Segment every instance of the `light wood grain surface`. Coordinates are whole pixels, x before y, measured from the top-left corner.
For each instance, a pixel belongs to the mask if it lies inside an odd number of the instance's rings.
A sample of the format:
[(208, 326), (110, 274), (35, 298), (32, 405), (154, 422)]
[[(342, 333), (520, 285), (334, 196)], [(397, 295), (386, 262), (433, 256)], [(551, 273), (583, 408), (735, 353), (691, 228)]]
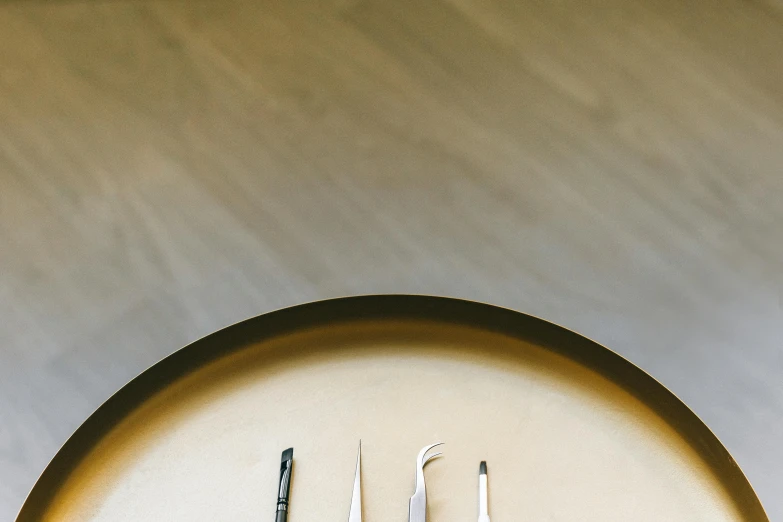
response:
[(286, 305), (338, 295), (386, 292), (444, 294), (501, 304), (566, 325), (627, 356), (677, 393), (721, 438), (754, 484), (773, 519), (783, 519), (783, 134), (783, 8), (773, 3), (722, 0), (542, 1), (516, 0), (126, 1), (4, 1), (0, 7), (0, 520), (12, 519), (24, 496), (56, 449), (95, 407), (133, 375), (184, 344), (227, 324)]

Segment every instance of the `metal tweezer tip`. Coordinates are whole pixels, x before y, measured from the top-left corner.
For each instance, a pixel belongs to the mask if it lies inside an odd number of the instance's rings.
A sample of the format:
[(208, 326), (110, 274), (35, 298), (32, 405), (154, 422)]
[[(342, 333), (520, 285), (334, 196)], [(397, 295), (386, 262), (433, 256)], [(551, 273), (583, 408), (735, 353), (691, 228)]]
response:
[(362, 522), (362, 504), (361, 481), (361, 441), (360, 439), (357, 457), (355, 475), (349, 514), (349, 522)]

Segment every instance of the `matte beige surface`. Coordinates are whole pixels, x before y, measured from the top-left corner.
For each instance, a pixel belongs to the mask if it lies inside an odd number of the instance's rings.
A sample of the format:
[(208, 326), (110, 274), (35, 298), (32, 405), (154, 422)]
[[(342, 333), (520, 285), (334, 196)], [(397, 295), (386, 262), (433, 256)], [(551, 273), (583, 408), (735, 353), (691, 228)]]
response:
[(346, 519), (350, 498), (357, 442), (361, 436), (363, 447), (364, 515), (368, 521), (407, 521), (407, 498), (412, 494), (416, 455), (422, 446), (444, 440), (444, 457), (429, 464), (425, 471), (431, 520), (474, 520), (477, 508), (477, 470), (480, 459), (488, 460), (491, 485), (491, 515), (495, 520), (670, 521), (744, 521), (732, 501), (698, 455), (648, 407), (602, 377), (558, 355), (497, 335), (439, 324), (397, 324), (313, 330), (252, 347), (192, 374), (152, 399), (113, 431), (74, 474), (44, 519), (58, 522), (164, 520), (170, 521), (261, 520), (273, 513), (281, 449), (295, 447), (295, 475), (292, 487), (291, 520), (314, 521)]
[(783, 174), (783, 17), (779, 2), (668, 0), (543, 1), (515, 0), (175, 1), (171, 0), (0, 1), (0, 520), (11, 520), (36, 478), (65, 438), (113, 391), (161, 357), (219, 327), (286, 305), (337, 295), (385, 292), (445, 294), (507, 306), (566, 325), (620, 352), (672, 388), (717, 433), (750, 478), (774, 520), (783, 520)]

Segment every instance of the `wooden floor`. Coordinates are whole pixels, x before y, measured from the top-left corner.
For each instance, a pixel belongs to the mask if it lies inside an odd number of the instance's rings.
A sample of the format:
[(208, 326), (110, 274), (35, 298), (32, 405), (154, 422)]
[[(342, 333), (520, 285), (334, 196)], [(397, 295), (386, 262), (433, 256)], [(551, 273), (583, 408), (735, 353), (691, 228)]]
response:
[(754, 484), (774, 521), (783, 519), (783, 15), (780, 4), (736, 0), (531, 1), (527, 0), (80, 1), (5, 1), (0, 9), (0, 520), (11, 520), (47, 460), (90, 412), (129, 378), (189, 341), (241, 319), (293, 303), (349, 294), (390, 292), (452, 295), (504, 305), (561, 323), (608, 345), (644, 368), (683, 398), (722, 439)]

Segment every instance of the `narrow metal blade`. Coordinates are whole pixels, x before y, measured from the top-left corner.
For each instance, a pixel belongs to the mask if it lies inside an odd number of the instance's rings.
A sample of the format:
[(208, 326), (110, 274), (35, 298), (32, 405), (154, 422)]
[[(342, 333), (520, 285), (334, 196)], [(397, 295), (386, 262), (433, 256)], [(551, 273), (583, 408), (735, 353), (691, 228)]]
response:
[(359, 446), (355, 475), (348, 522), (362, 522), (362, 507), (361, 484), (361, 440)]

